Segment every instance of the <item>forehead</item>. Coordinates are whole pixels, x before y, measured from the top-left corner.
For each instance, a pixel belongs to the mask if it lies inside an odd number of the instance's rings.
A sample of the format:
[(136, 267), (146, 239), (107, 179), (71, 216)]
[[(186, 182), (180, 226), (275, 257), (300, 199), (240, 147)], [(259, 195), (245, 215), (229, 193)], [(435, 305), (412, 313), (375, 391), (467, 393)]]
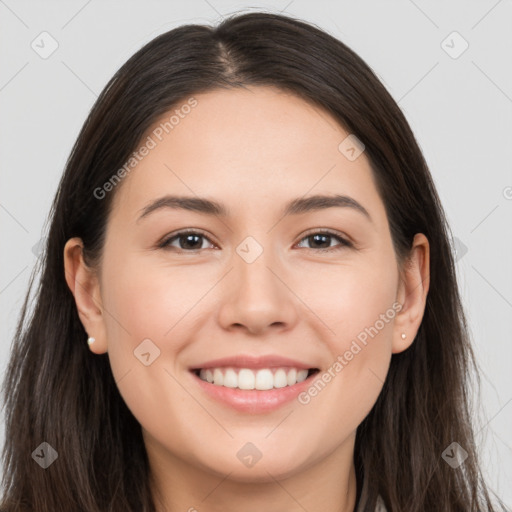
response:
[(261, 208), (275, 205), (277, 210), (291, 199), (307, 195), (336, 193), (349, 195), (368, 204), (367, 209), (383, 209), (375, 187), (369, 162), (364, 154), (351, 162), (339, 148), (349, 134), (329, 113), (293, 94), (270, 87), (258, 87), (219, 89), (194, 95), (195, 107), (179, 108), (190, 103), (187, 97), (153, 124), (140, 142), (153, 146), (123, 180), (116, 193), (114, 210), (133, 219), (149, 200), (168, 194), (194, 195), (219, 199), (235, 213), (239, 210), (261, 215)]

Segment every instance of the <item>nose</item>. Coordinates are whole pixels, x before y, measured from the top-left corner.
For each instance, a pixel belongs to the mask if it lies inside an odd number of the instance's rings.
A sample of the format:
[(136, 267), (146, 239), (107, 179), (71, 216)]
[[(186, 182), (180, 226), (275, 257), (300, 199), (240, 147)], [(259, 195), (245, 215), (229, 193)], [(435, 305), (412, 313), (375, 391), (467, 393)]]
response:
[(290, 280), (282, 266), (276, 263), (277, 258), (273, 258), (270, 250), (266, 249), (255, 261), (249, 263), (235, 253), (233, 257), (233, 268), (225, 282), (221, 300), (218, 320), (225, 330), (244, 330), (253, 335), (264, 335), (267, 331), (277, 329), (281, 331), (291, 329), (297, 321), (298, 317), (297, 306), (299, 302), (290, 285), (285, 281)]

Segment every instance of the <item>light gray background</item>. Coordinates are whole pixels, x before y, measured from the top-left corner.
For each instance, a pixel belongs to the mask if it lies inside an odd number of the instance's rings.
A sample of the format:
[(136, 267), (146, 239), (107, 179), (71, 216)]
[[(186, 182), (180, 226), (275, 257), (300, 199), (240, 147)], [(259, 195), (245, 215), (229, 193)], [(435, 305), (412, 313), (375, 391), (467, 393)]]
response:
[[(0, 161), (1, 165), (0, 214), (2, 257), (0, 268), (0, 370), (2, 379), (10, 352), (10, 345), (30, 274), (37, 260), (34, 247), (42, 237), (44, 222), (67, 158), (81, 126), (100, 91), (122, 63), (151, 38), (184, 23), (213, 23), (233, 11), (261, 9), (292, 14), (314, 23), (349, 45), (373, 68), (403, 110), (425, 154), (448, 217), (458, 250), (458, 276), (483, 377), (480, 416), (475, 411), (475, 422), (484, 470), (492, 487), (512, 507), (512, 377), (512, 3), (506, 0), (428, 2), (423, 0), (369, 1), (321, 1), (291, 0), (247, 3), (223, 0), (195, 0), (187, 2), (139, 1), (30, 1), (0, 0)], [(30, 46), (43, 30), (49, 32), (60, 46), (51, 56), (44, 60)], [(462, 49), (463, 41), (452, 36), (443, 42), (455, 30), (469, 43), (468, 49), (457, 58), (450, 57)]]

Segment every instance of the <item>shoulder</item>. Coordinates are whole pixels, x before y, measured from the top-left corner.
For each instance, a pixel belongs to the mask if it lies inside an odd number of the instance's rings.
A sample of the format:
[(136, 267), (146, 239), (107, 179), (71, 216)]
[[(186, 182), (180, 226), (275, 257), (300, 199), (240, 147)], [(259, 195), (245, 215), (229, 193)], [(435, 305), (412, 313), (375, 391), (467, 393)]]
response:
[(384, 502), (381, 497), (380, 494), (377, 499), (376, 508), (375, 507), (375, 512), (387, 512), (387, 508), (385, 506)]
[[(388, 512), (388, 509), (387, 509), (383, 500), (380, 494), (377, 498), (375, 507), (374, 512)], [(360, 499), (356, 511), (359, 512), (363, 512), (363, 508), (365, 508), (362, 501)]]

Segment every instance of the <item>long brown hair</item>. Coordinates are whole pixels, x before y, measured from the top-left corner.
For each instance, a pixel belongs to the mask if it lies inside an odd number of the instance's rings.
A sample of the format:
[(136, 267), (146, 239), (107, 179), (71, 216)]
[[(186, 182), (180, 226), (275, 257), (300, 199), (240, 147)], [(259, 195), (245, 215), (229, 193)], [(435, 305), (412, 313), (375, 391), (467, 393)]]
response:
[[(21, 313), (3, 386), (6, 416), (5, 441), (3, 456), (3, 510), (10, 512), (100, 511), (119, 512), (156, 510), (150, 492), (149, 467), (140, 426), (124, 402), (113, 378), (107, 354), (95, 355), (89, 351), (73, 297), (64, 278), (63, 248), (69, 237), (82, 238), (86, 260), (98, 265), (104, 241), (105, 229), (115, 190), (99, 201), (94, 191), (104, 185), (125, 163), (156, 119), (189, 96), (218, 88), (233, 88), (248, 85), (270, 85), (292, 92), (326, 110), (364, 143), (378, 190), (385, 206), (398, 263), (403, 268), (415, 233), (425, 233), (430, 243), (430, 286), (423, 320), (413, 344), (404, 352), (393, 355), (387, 378), (375, 406), (357, 429), (354, 457), (359, 495), (363, 480), (368, 482), (368, 495), (362, 510), (373, 512), (379, 493), (391, 512), (458, 511), (495, 511), (478, 463), (470, 407), (471, 374), (479, 376), (458, 291), (447, 222), (430, 174), (414, 135), (398, 106), (366, 63), (344, 44), (313, 25), (287, 16), (256, 12), (230, 16), (217, 26), (184, 25), (154, 38), (129, 59), (113, 76), (96, 101), (72, 150), (51, 209), (47, 244), (40, 264), (41, 277), (32, 312), (29, 308), (35, 273)], [(30, 455), (45, 441), (58, 452), (58, 459), (43, 471)], [(443, 461), (442, 452), (455, 440), (469, 455), (457, 469)]]

